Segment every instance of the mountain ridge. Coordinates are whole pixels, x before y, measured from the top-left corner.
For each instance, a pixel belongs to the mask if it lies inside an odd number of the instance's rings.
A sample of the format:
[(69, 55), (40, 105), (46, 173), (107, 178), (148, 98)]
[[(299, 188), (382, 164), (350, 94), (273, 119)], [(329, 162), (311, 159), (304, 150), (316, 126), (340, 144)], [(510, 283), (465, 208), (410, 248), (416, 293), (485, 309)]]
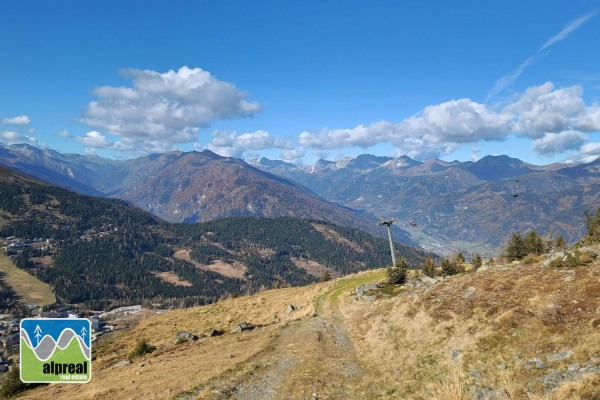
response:
[[(8, 164), (17, 157), (27, 161), (17, 166), (47, 181), (71, 180), (70, 185), (107, 196), (122, 198), (165, 219), (180, 222), (205, 221), (216, 218), (247, 215), (273, 217), (279, 215), (293, 215), (305, 218), (318, 218), (359, 228), (376, 235), (386, 235), (375, 223), (381, 217), (397, 218), (399, 223), (393, 225), (394, 234), (401, 242), (448, 254), (458, 251), (471, 252), (495, 252), (516, 232), (525, 233), (534, 228), (547, 237), (561, 235), (571, 243), (582, 234), (584, 212), (599, 203), (600, 159), (587, 163), (555, 164), (536, 166), (508, 156), (486, 156), (477, 161), (464, 162), (435, 160), (417, 161), (405, 156), (385, 157), (365, 154), (336, 161), (320, 160), (308, 167), (264, 158), (250, 162), (219, 156), (207, 150), (200, 152), (172, 152), (119, 161), (109, 160), (102, 167), (83, 169), (85, 156), (60, 155), (62, 162), (42, 162), (33, 157), (6, 154), (37, 151), (43, 160), (43, 152), (26, 145), (0, 148), (0, 164)], [(483, 237), (478, 234), (483, 223), (489, 227)], [(93, 166), (103, 164), (100, 158), (89, 159)], [(65, 165), (69, 166), (73, 179), (65, 174)], [(47, 157), (60, 158), (53, 152), (46, 152)]]

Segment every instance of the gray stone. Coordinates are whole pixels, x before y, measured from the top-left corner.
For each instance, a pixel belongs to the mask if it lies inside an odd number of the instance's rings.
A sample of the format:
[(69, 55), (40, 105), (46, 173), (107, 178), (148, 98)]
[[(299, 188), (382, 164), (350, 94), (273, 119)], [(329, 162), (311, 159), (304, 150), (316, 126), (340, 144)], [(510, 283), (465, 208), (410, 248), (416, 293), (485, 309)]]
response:
[(209, 337), (214, 337), (223, 335), (225, 333), (221, 330), (213, 329), (212, 328), (208, 334)]
[(477, 400), (503, 400), (507, 398), (507, 393), (502, 389), (494, 389), (487, 387), (485, 387), (476, 392), (474, 399)]
[(546, 364), (540, 359), (536, 357), (531, 358), (527, 359), (527, 363), (531, 363), (535, 364), (535, 368), (539, 369), (546, 368)]
[(580, 364), (576, 363), (572, 363), (574, 364), (569, 365), (567, 370), (570, 371), (576, 371), (580, 369)]
[(119, 367), (127, 365), (131, 363), (131, 361), (127, 360), (122, 360), (124, 361), (120, 361), (114, 364), (115, 367)]
[(183, 331), (177, 333), (175, 340), (176, 343), (180, 343), (190, 341), (194, 341), (198, 340), (198, 336), (190, 333), (188, 332)]
[(548, 362), (552, 362), (564, 360), (574, 355), (574, 352), (571, 350), (566, 350), (558, 353), (553, 354), (547, 357)]
[(470, 376), (477, 380), (481, 378), (481, 374), (479, 370), (475, 369), (474, 369), (470, 371)]
[(231, 332), (233, 333), (237, 333), (251, 330), (255, 328), (255, 326), (246, 322), (240, 322), (233, 328)]
[(453, 350), (452, 353), (452, 359), (455, 361), (459, 359), (463, 352), (463, 350)]
[(286, 312), (289, 313), (290, 313), (296, 310), (297, 308), (296, 306), (289, 304), (287, 307)]

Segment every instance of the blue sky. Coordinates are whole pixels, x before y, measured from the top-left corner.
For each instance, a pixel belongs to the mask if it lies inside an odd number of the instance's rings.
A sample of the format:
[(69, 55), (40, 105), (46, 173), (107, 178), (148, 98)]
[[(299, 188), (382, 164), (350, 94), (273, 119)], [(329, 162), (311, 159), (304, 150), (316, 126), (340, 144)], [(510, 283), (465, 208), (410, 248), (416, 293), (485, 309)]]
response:
[(250, 159), (262, 156), (306, 163), (367, 153), (389, 156), (407, 155), (416, 159), (475, 160), (489, 154), (505, 154), (536, 164), (546, 164), (600, 147), (600, 1), (563, 1), (549, 0), (486, 2), (471, 0), (439, 1), (241, 1), (92, 1), (8, 0), (0, 3), (0, 144), (27, 143), (67, 153), (95, 154), (113, 158), (129, 158), (172, 150), (210, 149), (222, 155)]

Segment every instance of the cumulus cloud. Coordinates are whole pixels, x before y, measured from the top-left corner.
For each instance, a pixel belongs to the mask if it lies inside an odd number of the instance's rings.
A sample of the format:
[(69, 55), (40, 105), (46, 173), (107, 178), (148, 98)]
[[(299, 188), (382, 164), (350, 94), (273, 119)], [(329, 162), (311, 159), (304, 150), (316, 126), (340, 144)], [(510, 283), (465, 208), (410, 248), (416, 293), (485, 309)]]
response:
[(551, 81), (539, 86), (528, 88), (515, 104), (511, 105), (509, 109), (516, 114), (517, 118), (515, 126), (515, 131), (532, 138), (541, 138), (545, 132), (560, 132), (569, 129), (579, 129), (582, 125), (579, 121), (587, 112), (582, 96), (582, 89), (578, 86), (556, 89)]
[(95, 131), (90, 131), (83, 136), (77, 137), (76, 140), (87, 148), (104, 149), (110, 148), (115, 145), (107, 139), (104, 135), (99, 132)]
[(279, 138), (271, 136), (268, 131), (259, 130), (254, 132), (239, 134), (235, 131), (215, 131), (212, 133), (213, 137), (211, 141), (206, 147), (210, 150), (220, 155), (228, 157), (241, 157), (246, 150), (261, 150), (277, 148), (288, 150), (293, 150), (294, 148), (292, 144)]
[(122, 75), (132, 81), (131, 87), (119, 87), (103, 86), (96, 88), (93, 93), (99, 98), (89, 103), (85, 110), (85, 115), (78, 120), (97, 131), (120, 137), (122, 146), (126, 148), (132, 143), (153, 147), (153, 143), (163, 142), (159, 147), (170, 147), (175, 144), (196, 142), (200, 127), (206, 127), (215, 120), (248, 117), (258, 112), (259, 108), (257, 103), (246, 100), (246, 95), (230, 83), (218, 80), (210, 73), (199, 68), (192, 69), (185, 66), (176, 71), (171, 70), (164, 73), (147, 70), (129, 69), (122, 71)]
[(546, 133), (540, 138), (533, 141), (532, 148), (537, 154), (547, 156), (558, 154), (570, 150), (575, 150), (581, 147), (583, 143), (587, 140), (587, 136), (580, 132), (576, 131), (563, 131), (565, 132), (553, 133)]
[(20, 115), (15, 117), (3, 118), (1, 121), (3, 124), (18, 125), (20, 126), (29, 125), (31, 122), (30, 118), (26, 115)]
[(36, 138), (20, 132), (12, 130), (5, 130), (0, 132), (0, 141), (5, 144), (10, 144), (27, 143), (38, 146), (38, 142)]
[(460, 99), (446, 102), (436, 105), (426, 107), (421, 115), (406, 119), (400, 123), (399, 131), (409, 133), (411, 137), (418, 135), (423, 135), (424, 141), (432, 143), (470, 143), (482, 140), (500, 140), (508, 133), (512, 116), (491, 111), (484, 105), (468, 99)]
[(302, 132), (298, 138), (298, 142), (301, 146), (322, 150), (355, 146), (363, 148), (367, 148), (382, 142), (388, 142), (392, 144), (403, 154), (419, 158), (429, 158), (451, 153), (461, 144), (481, 141), (502, 140), (510, 131), (513, 116), (503, 113), (497, 113), (489, 109), (484, 105), (468, 99), (458, 99), (426, 107), (422, 113), (405, 119), (397, 124), (386, 121), (380, 121), (370, 125), (362, 125), (349, 129), (336, 129), (330, 130), (324, 129), (319, 132)]
[(584, 145), (580, 148), (580, 154), (577, 161), (581, 161), (586, 163), (591, 162), (600, 157), (600, 142), (595, 142), (593, 143), (588, 143)]
[(533, 150), (540, 154), (548, 155), (575, 148), (583, 144), (587, 139), (585, 132), (600, 131), (600, 105), (586, 106), (583, 100), (583, 92), (580, 86), (557, 88), (550, 82), (547, 83), (529, 88), (512, 103), (506, 105), (500, 110), (496, 110), (494, 105), (482, 104), (469, 99), (453, 100), (425, 107), (422, 112), (396, 123), (381, 121), (368, 125), (361, 125), (347, 129), (323, 129), (317, 132), (305, 131), (299, 134), (297, 141), (301, 147), (318, 151), (355, 147), (367, 148), (382, 142), (389, 143), (396, 147), (397, 153), (420, 159), (435, 158), (452, 153), (460, 146), (488, 141), (504, 141), (510, 133), (533, 139)]

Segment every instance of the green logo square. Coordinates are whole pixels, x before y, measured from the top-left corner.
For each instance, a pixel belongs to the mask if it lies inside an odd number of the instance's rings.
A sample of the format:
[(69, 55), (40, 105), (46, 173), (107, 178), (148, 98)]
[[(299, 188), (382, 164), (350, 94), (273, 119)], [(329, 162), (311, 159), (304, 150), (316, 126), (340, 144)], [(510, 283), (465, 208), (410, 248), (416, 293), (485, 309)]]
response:
[(85, 318), (26, 318), (21, 321), (20, 328), (20, 376), (22, 381), (26, 383), (85, 383), (91, 380), (91, 321)]

